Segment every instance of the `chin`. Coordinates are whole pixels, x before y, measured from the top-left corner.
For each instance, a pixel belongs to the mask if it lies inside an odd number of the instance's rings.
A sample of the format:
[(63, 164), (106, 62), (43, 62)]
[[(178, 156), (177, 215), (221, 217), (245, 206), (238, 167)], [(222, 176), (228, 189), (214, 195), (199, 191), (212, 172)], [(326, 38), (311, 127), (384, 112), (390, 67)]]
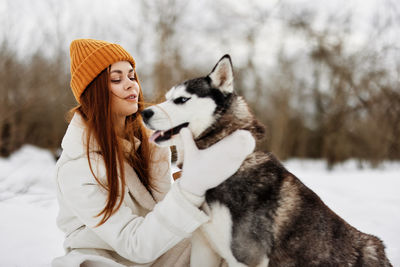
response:
[(134, 114), (137, 113), (138, 109), (137, 105), (135, 108), (131, 108), (127, 110), (125, 110), (127, 111), (123, 113), (127, 114), (124, 116), (129, 116)]

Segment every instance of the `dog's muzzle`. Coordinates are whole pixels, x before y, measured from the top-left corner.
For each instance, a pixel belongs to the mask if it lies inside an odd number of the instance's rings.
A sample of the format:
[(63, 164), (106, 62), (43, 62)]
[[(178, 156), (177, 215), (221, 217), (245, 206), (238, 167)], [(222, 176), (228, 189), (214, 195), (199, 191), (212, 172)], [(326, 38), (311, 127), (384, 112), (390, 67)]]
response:
[(181, 129), (188, 126), (190, 124), (186, 122), (168, 130), (162, 131), (158, 130), (153, 133), (149, 140), (149, 141), (153, 142), (158, 143), (169, 140), (170, 139), (175, 135), (178, 134)]

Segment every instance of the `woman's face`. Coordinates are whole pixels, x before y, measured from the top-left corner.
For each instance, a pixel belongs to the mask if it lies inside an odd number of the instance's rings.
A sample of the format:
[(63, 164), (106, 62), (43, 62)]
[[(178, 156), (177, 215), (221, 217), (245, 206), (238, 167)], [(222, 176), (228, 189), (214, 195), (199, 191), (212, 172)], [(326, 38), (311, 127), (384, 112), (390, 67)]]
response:
[(111, 65), (109, 73), (109, 82), (108, 86), (110, 91), (112, 109), (114, 114), (119, 117), (125, 117), (133, 114), (137, 112), (138, 108), (139, 87), (134, 70), (130, 63), (127, 61), (120, 61)]

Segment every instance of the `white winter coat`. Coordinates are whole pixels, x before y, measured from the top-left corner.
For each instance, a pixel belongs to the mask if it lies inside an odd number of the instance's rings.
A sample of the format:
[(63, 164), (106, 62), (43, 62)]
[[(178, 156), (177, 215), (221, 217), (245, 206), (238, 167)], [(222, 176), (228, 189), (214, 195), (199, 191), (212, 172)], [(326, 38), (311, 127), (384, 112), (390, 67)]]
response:
[[(54, 259), (52, 263), (53, 267), (67, 266), (189, 266), (190, 244), (188, 238), (195, 229), (208, 220), (207, 216), (196, 207), (203, 201), (180, 190), (179, 181), (171, 185), (170, 156), (169, 149), (152, 146), (155, 164), (151, 171), (156, 180), (155, 184), (160, 192), (153, 191), (151, 195), (140, 181), (133, 169), (126, 162), (125, 167), (126, 184), (124, 201), (120, 209), (114, 214), (101, 226), (95, 227), (102, 217), (95, 217), (104, 208), (107, 198), (107, 193), (95, 180), (90, 170), (86, 154), (84, 121), (80, 115), (75, 114), (62, 141), (62, 154), (56, 165), (56, 179), (59, 208), (59, 214), (57, 220), (58, 227), (65, 233), (64, 247), (67, 255)], [(90, 153), (93, 171), (101, 181), (106, 181), (105, 167), (94, 141), (90, 146)], [(135, 149), (140, 145), (140, 141), (136, 140)], [(131, 145), (128, 141), (124, 140), (126, 147)]]

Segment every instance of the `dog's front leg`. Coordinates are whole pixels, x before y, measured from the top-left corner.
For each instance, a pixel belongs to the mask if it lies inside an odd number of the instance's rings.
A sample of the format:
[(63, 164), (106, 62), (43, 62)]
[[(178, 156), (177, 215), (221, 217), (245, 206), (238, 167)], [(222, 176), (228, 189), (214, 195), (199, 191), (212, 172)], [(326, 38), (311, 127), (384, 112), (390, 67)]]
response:
[(193, 267), (220, 267), (222, 259), (211, 247), (209, 243), (205, 237), (201, 229), (199, 229), (193, 233), (191, 241), (192, 247), (191, 251), (190, 266)]

